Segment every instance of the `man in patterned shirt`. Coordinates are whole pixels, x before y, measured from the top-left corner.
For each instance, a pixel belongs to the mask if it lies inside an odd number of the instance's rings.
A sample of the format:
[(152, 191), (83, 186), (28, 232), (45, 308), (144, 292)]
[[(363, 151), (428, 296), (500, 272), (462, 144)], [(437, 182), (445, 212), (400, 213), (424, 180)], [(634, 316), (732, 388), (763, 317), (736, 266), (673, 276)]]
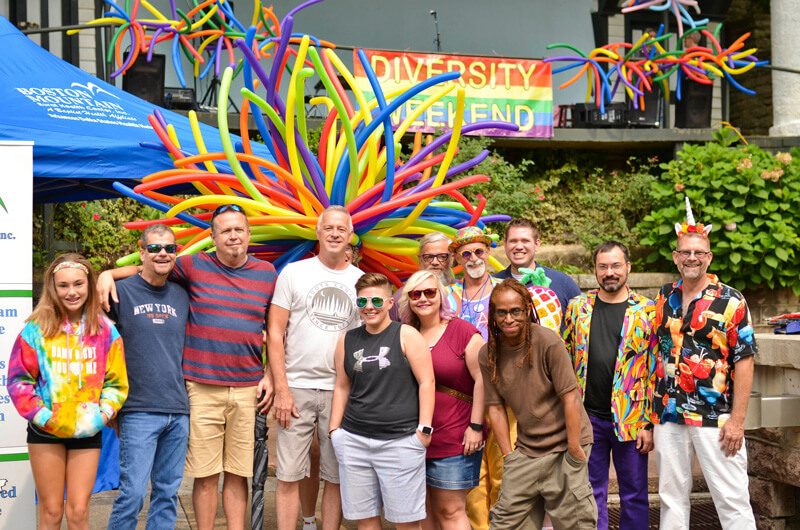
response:
[(489, 264), (491, 238), (478, 227), (472, 226), (463, 228), (458, 231), (449, 247), (450, 252), (454, 254), (457, 264), (463, 268), (464, 272), (463, 279), (452, 284), (448, 288), (449, 293), (448, 300), (449, 305), (461, 319), (466, 320), (478, 328), (484, 340), (488, 340), (488, 325), (489, 299), (494, 286), (503, 281), (489, 276)]
[(754, 357), (757, 351), (748, 307), (741, 293), (719, 281), (717, 277), (706, 272), (713, 258), (708, 237), (711, 226), (696, 225), (689, 214), (689, 222), (676, 226), (678, 242), (672, 257), (681, 275), (681, 281), (663, 286), (656, 301), (657, 375), (652, 418), (655, 424), (655, 450), (659, 476), (659, 492), (661, 500), (661, 528), (689, 528), (691, 472), (695, 454), (705, 476), (723, 528), (756, 528), (749, 500), (746, 450), (743, 442), (745, 416), (753, 379)]
[(650, 405), (655, 375), (655, 358), (652, 351), (653, 342), (652, 328), (655, 307), (652, 301), (630, 290), (626, 284), (631, 268), (628, 249), (621, 243), (607, 240), (596, 248), (593, 257), (596, 278), (600, 288), (571, 299), (566, 312), (564, 339), (578, 378), (579, 388), (594, 433), (594, 445), (588, 463), (590, 480), (598, 509), (598, 530), (608, 529), (608, 511), (607, 504), (610, 456), (617, 471), (621, 504), (620, 528), (647, 528), (649, 519), (647, 453), (653, 449), (652, 425), (650, 421)]

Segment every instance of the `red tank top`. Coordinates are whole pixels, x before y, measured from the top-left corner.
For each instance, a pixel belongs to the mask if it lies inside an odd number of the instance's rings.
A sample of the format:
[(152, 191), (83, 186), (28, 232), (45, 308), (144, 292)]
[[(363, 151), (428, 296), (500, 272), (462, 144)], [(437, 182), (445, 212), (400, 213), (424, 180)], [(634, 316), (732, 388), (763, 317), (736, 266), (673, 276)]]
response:
[[(467, 367), (465, 357), (465, 348), (474, 335), (479, 333), (476, 327), (468, 322), (459, 318), (453, 318), (448, 324), (443, 334), (431, 350), (433, 366), (436, 383), (472, 396), (474, 387), (474, 381)], [(427, 451), (427, 458), (441, 458), (455, 456), (463, 453), (462, 443), (464, 432), (468, 427), (472, 410), (472, 404), (437, 390), (435, 397), (435, 406), (432, 423), (434, 430), (431, 443)]]

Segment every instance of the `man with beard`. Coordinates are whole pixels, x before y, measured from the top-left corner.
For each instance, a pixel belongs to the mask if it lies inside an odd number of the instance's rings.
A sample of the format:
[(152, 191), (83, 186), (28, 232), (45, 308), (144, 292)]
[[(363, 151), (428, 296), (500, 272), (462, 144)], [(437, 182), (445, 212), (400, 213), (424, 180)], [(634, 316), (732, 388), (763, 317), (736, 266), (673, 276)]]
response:
[[(451, 239), (441, 232), (437, 231), (433, 231), (422, 237), (419, 241), (419, 252), (418, 257), (420, 270), (428, 270), (436, 273), (439, 278), (445, 286), (451, 285), (455, 280), (452, 271), (452, 263), (453, 259), (449, 247)], [(394, 303), (388, 313), (392, 321), (400, 321), (401, 319), (399, 312), (399, 300), (402, 294), (402, 289), (398, 289), (393, 295)]]
[(753, 379), (754, 357), (757, 351), (748, 307), (742, 294), (706, 272), (713, 258), (708, 237), (711, 227), (695, 224), (687, 199), (687, 222), (676, 226), (678, 241), (672, 257), (681, 275), (680, 281), (664, 285), (656, 299), (657, 375), (653, 404), (653, 420), (655, 424), (655, 453), (659, 476), (659, 493), (661, 501), (661, 528), (690, 528), (690, 508), (691, 472), (695, 454), (705, 477), (723, 528), (756, 529), (748, 491), (747, 457), (743, 439), (745, 417)]
[(488, 272), (489, 248), (492, 243), (491, 238), (478, 227), (470, 226), (458, 230), (453, 241), (449, 246), (449, 250), (455, 255), (456, 262), (462, 267), (464, 272), (463, 279), (459, 282), (452, 283), (449, 287), (448, 303), (458, 317), (471, 323), (479, 330), (484, 340), (488, 340), (488, 322), (489, 300), (492, 290), (501, 280), (491, 277)]
[(589, 477), (598, 509), (598, 530), (608, 529), (608, 514), (607, 503), (610, 455), (617, 473), (621, 503), (620, 527), (625, 528), (647, 528), (649, 519), (648, 484), (647, 475), (648, 453), (654, 446), (649, 412), (655, 376), (655, 361), (652, 329), (656, 308), (652, 301), (630, 290), (626, 284), (631, 268), (628, 250), (623, 243), (607, 240), (596, 248), (593, 255), (595, 275), (600, 288), (571, 299), (566, 312), (564, 339), (576, 373), (585, 408), (593, 427), (594, 443), (589, 462)]
[[(512, 277), (522, 282), (528, 287), (534, 285), (530, 280), (533, 276), (525, 273), (541, 269), (552, 282), (547, 286), (553, 290), (558, 297), (562, 313), (566, 310), (569, 300), (581, 294), (580, 289), (573, 279), (563, 272), (538, 264), (535, 260), (535, 255), (541, 244), (541, 234), (539, 228), (530, 220), (522, 218), (514, 218), (507, 224), (504, 239), (504, 248), (506, 255), (510, 262), (509, 267), (493, 275), (500, 280)], [(563, 332), (563, 313), (562, 315), (562, 328)]]

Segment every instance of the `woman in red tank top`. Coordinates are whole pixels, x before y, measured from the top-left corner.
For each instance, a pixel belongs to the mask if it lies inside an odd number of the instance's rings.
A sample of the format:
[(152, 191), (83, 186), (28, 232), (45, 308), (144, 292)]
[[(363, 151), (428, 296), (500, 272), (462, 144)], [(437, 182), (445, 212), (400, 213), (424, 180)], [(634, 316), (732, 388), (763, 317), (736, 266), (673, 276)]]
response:
[(470, 526), (466, 511), (467, 492), (478, 484), (485, 432), (484, 425), (484, 400), (483, 383), (478, 363), (478, 353), (484, 342), (478, 331), (472, 324), (456, 317), (443, 302), (446, 298), (446, 289), (436, 275), (429, 271), (419, 271), (410, 277), (404, 287), (400, 302), (400, 311), (403, 321), (419, 330), (431, 349), (436, 385), (436, 398), (432, 425), (434, 429), (426, 460), (426, 475), (428, 487), (428, 527), (439, 527), (443, 530), (455, 529), (468, 530)]

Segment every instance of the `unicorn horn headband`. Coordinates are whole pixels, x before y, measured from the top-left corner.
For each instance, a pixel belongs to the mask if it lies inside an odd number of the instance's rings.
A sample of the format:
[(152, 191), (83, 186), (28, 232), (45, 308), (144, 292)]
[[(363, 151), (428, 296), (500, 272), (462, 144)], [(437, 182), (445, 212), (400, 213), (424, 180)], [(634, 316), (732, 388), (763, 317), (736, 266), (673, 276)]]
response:
[(687, 222), (683, 223), (676, 223), (674, 228), (679, 239), (688, 233), (695, 233), (708, 239), (708, 235), (712, 229), (712, 225), (704, 225), (701, 223), (696, 223), (693, 214), (688, 196), (685, 196)]

